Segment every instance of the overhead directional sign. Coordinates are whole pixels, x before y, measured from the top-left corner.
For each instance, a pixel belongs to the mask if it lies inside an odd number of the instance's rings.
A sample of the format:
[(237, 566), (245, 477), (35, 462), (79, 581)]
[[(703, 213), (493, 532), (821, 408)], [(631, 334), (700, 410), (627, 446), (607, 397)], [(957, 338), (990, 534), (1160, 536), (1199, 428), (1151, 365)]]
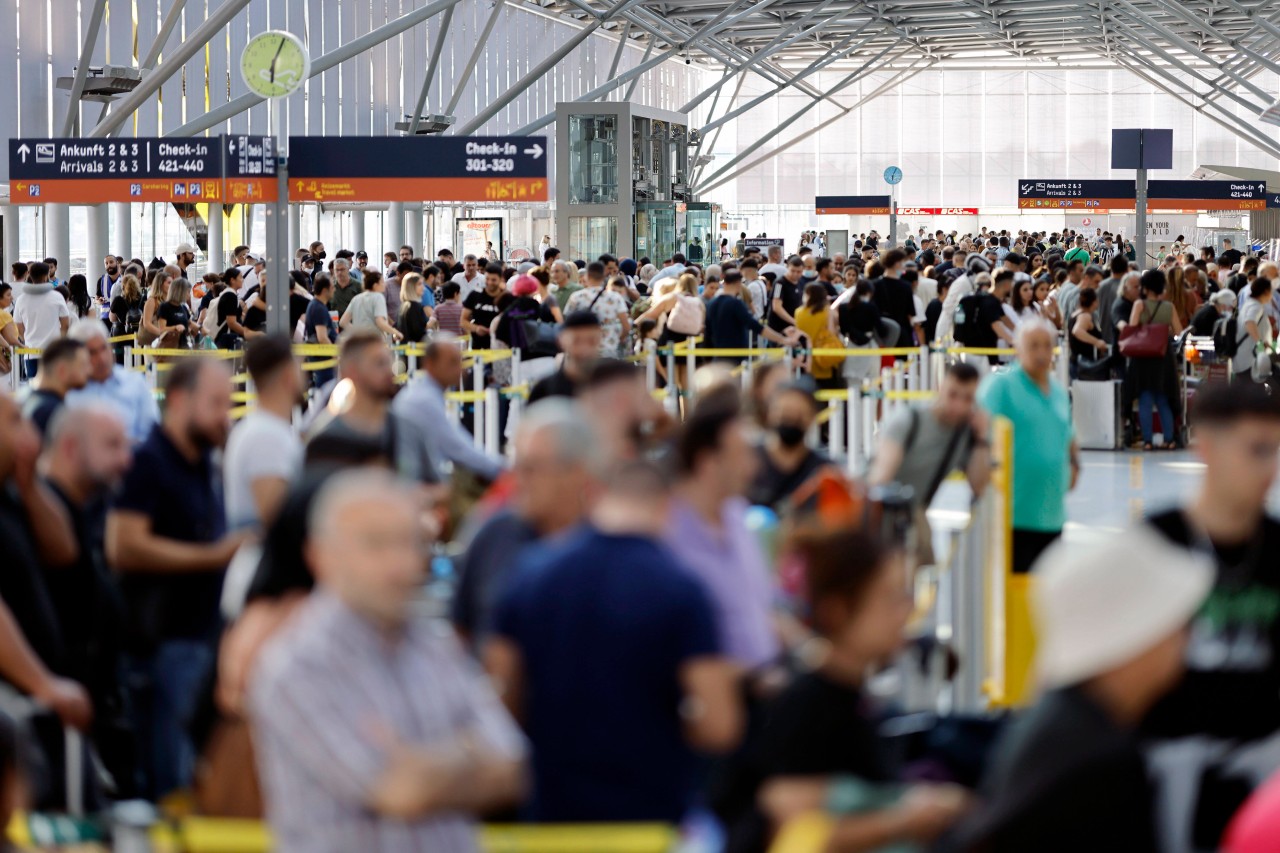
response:
[(1272, 193), (1270, 192), (1266, 194), (1266, 203), (1267, 209), (1280, 209), (1280, 193)]
[(535, 202), (549, 200), (545, 138), (541, 137), (291, 137), (289, 153), (289, 195), (293, 201), (367, 202), (426, 201)]
[(9, 141), (10, 199), (17, 204), (60, 203), (90, 204), (114, 201), (169, 202), (193, 203), (222, 200), (222, 164), (217, 139), (134, 138), (115, 140), (73, 138), (53, 139), (16, 138)]
[(1267, 208), (1266, 182), (1261, 180), (1244, 181), (1236, 180), (1150, 180), (1148, 191), (1148, 208), (1154, 210), (1262, 210)]
[(815, 210), (817, 215), (845, 214), (850, 215), (888, 215), (891, 211), (891, 198), (887, 195), (877, 195), (875, 196), (817, 196), (815, 200)]
[(1018, 183), (1018, 207), (1023, 210), (1032, 209), (1132, 209), (1136, 202), (1136, 186), (1134, 180), (1109, 180), (1021, 179)]
[(223, 154), (224, 200), (229, 203), (254, 203), (276, 200), (278, 195), (276, 176), (276, 146), (274, 137), (265, 136), (229, 135), (221, 137)]

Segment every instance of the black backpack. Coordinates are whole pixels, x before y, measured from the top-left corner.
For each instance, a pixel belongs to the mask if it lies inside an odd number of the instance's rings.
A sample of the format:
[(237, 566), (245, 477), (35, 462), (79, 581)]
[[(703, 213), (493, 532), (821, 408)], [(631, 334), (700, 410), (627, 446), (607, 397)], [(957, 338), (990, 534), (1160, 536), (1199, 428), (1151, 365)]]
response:
[(1213, 329), (1213, 338), (1215, 354), (1220, 358), (1230, 359), (1235, 356), (1244, 337), (1239, 334), (1237, 317), (1234, 315), (1222, 317), (1215, 321)]
[(525, 357), (550, 354), (554, 355), (557, 351), (556, 337), (557, 331), (554, 325), (540, 321), (538, 309), (527, 307), (518, 307), (514, 305), (506, 311), (511, 348), (517, 350), (521, 350)]
[(977, 346), (981, 341), (980, 319), (981, 293), (974, 293), (961, 298), (957, 308), (954, 327), (954, 334), (957, 342), (965, 346)]

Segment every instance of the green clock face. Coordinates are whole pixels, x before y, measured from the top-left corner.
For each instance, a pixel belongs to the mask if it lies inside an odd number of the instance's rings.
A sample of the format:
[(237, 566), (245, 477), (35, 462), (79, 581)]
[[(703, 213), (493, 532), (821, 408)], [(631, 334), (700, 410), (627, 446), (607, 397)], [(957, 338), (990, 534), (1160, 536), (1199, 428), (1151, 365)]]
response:
[(302, 41), (291, 33), (280, 31), (269, 31), (256, 36), (245, 46), (241, 58), (241, 70), (243, 78), (250, 91), (264, 98), (278, 98), (287, 96), (297, 91), (308, 77), (310, 68), (310, 57)]

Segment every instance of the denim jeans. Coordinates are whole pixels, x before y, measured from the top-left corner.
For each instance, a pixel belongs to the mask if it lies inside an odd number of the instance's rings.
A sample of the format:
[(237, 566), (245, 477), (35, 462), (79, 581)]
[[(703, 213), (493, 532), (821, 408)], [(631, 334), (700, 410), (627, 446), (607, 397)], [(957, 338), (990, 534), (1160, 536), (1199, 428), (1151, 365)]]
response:
[(141, 793), (154, 800), (192, 785), (196, 757), (190, 727), (214, 660), (213, 642), (205, 639), (173, 639), (162, 641), (149, 656), (129, 656), (126, 664), (131, 718), (136, 732)]
[(1158, 408), (1161, 419), (1161, 423), (1165, 444), (1172, 443), (1175, 439), (1175, 424), (1170, 405), (1166, 395), (1160, 392), (1148, 390), (1140, 393), (1138, 400), (1138, 407), (1139, 419), (1144, 443), (1151, 444), (1153, 439), (1153, 407)]

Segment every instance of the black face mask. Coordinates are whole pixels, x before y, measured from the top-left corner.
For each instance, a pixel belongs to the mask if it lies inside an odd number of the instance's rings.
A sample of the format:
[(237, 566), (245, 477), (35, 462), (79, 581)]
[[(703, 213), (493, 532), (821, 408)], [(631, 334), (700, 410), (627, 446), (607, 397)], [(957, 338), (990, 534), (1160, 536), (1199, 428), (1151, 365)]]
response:
[(324, 250), (315, 255), (316, 259), (322, 260), (326, 258), (327, 254)]
[(774, 428), (779, 440), (784, 447), (793, 448), (800, 446), (804, 442), (806, 434), (806, 430), (802, 427), (792, 424), (781, 424)]

